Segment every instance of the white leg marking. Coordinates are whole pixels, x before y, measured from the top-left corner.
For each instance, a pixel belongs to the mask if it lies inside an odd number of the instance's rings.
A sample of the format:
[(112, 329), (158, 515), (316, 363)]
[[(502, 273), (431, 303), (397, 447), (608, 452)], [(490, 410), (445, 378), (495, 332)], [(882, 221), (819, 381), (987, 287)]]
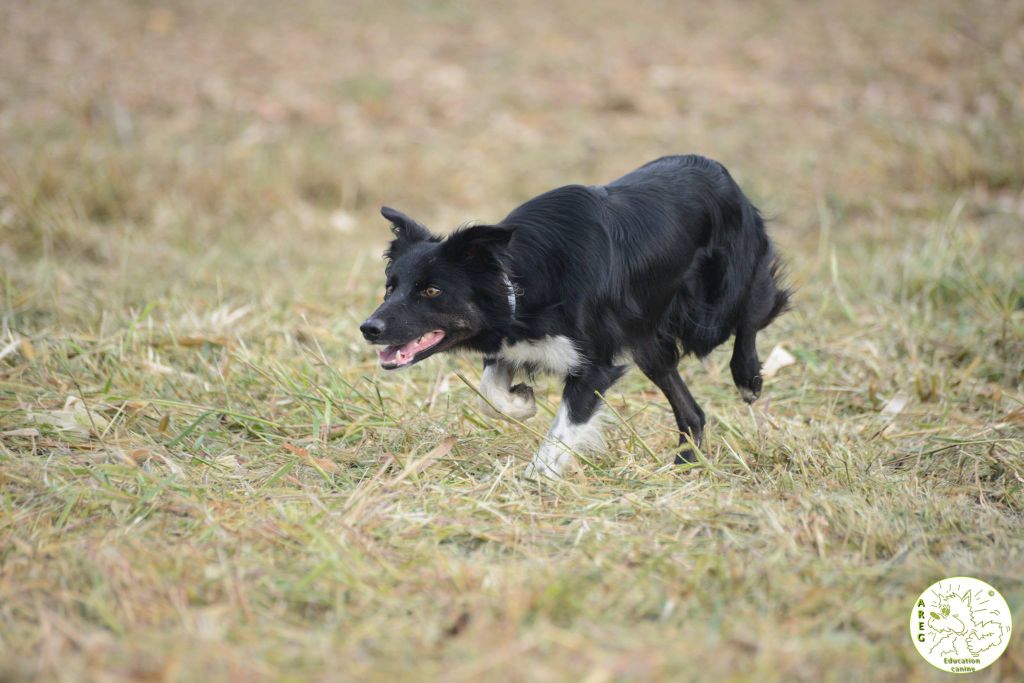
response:
[(479, 400), (480, 410), (493, 418), (504, 418), (509, 417), (519, 420), (524, 420), (533, 416), (537, 412), (532, 388), (519, 384), (515, 392), (511, 391), (510, 386), (513, 377), (512, 368), (501, 361), (485, 366), (480, 385), (480, 392), (488, 401)]
[(546, 438), (532, 461), (526, 468), (525, 477), (531, 479), (546, 477), (550, 479), (559, 479), (565, 467), (572, 459), (572, 455), (566, 447), (578, 453), (600, 450), (604, 445), (601, 429), (602, 425), (602, 416), (597, 410), (587, 423), (572, 424), (569, 418), (568, 409), (563, 401), (558, 411), (554, 422)]

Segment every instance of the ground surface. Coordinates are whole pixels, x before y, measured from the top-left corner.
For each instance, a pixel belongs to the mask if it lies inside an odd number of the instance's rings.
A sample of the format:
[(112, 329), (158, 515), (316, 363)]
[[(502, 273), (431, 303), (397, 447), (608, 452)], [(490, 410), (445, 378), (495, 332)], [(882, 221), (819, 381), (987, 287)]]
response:
[[(916, 595), (938, 577), (972, 574), (999, 587), (1024, 628), (1024, 88), (1024, 4), (1017, 2), (523, 2), (487, 9), (445, 2), (2, 3), (0, 15), (0, 680), (586, 680), (924, 681), (940, 677), (911, 648), (906, 620)], [(382, 375), (355, 328), (381, 295), (382, 203), (398, 206), (443, 231), (469, 219), (493, 220), (530, 195), (567, 182), (603, 183), (657, 155), (690, 150), (721, 159), (768, 214), (797, 290), (795, 309), (760, 337), (762, 357), (781, 344), (797, 359), (769, 380), (761, 401), (748, 409), (730, 382), (725, 349), (682, 369), (709, 416), (706, 467), (673, 468), (671, 414), (653, 387), (633, 372), (611, 393), (610, 450), (557, 485), (533, 485), (516, 476), (538, 443), (535, 433), (481, 416), (467, 385), (480, 377), (473, 359), (434, 359), (405, 373)], [(972, 680), (1023, 680), (1024, 640), (1018, 633), (1001, 661)], [(544, 432), (558, 396), (556, 382), (544, 380), (532, 428)]]

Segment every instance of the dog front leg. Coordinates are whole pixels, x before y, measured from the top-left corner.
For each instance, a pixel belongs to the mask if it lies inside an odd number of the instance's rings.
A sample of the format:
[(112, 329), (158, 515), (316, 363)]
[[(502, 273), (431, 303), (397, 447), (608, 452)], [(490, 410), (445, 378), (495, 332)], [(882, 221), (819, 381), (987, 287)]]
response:
[(530, 418), (536, 413), (536, 407), (533, 389), (525, 384), (510, 386), (514, 375), (513, 366), (498, 359), (485, 358), (483, 373), (480, 386), (480, 394), (487, 399), (479, 401), (480, 408), (483, 413), (495, 418), (523, 420)]
[(626, 368), (619, 366), (591, 366), (578, 375), (569, 377), (564, 388), (562, 401), (550, 430), (532, 461), (526, 468), (525, 477), (531, 479), (547, 478), (559, 479), (574, 453), (592, 452), (604, 446), (601, 430), (601, 417), (599, 413), (599, 394), (603, 395), (624, 372)]

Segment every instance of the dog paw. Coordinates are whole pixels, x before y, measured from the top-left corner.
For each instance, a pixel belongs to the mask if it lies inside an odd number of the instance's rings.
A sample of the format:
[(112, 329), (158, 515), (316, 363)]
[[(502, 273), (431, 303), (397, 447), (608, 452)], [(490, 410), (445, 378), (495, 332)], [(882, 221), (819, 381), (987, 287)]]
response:
[(532, 387), (524, 383), (519, 383), (512, 386), (509, 390), (510, 392), (526, 401), (533, 402), (534, 400), (534, 392)]
[(477, 401), (477, 407), (480, 412), (488, 417), (498, 419), (504, 419), (506, 415), (496, 410), (488, 401), (481, 397), (479, 397)]
[(692, 449), (688, 448), (676, 452), (674, 460), (674, 464), (679, 465), (696, 463), (697, 459)]
[(561, 470), (548, 464), (534, 460), (528, 464), (523, 473), (523, 478), (532, 481), (552, 480), (557, 480), (561, 479)]
[(740, 387), (740, 392), (741, 396), (746, 403), (751, 404), (759, 398), (763, 385), (763, 381), (760, 375), (756, 375), (750, 382), (748, 387)]
[(513, 398), (511, 399), (508, 414), (513, 417), (520, 420), (524, 420), (529, 418), (536, 414), (536, 405), (534, 392), (533, 388), (525, 384), (520, 383), (511, 387), (510, 391)]
[(697, 462), (694, 446), (698, 449), (702, 447), (704, 426), (703, 422), (698, 429), (691, 429), (688, 434), (693, 440), (693, 445), (686, 438), (680, 439), (680, 450), (675, 453), (674, 464), (689, 464)]
[(563, 471), (572, 460), (571, 455), (562, 449), (549, 443), (545, 443), (524, 470), (524, 478), (536, 481), (544, 479), (551, 480), (558, 480), (562, 478)]
[(506, 393), (489, 396), (490, 404), (482, 398), (479, 402), (481, 412), (493, 418), (505, 419), (510, 418), (521, 421), (529, 418), (536, 414), (536, 404), (533, 389), (525, 384), (516, 384)]

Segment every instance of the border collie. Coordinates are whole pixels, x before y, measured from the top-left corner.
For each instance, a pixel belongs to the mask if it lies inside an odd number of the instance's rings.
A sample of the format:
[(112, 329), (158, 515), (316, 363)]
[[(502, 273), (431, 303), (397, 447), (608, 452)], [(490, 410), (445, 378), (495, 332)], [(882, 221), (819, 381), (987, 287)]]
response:
[(518, 373), (549, 372), (564, 378), (562, 402), (549, 432), (526, 471), (526, 477), (558, 478), (573, 454), (600, 445), (599, 399), (624, 373), (629, 359), (665, 394), (671, 406), (680, 435), (677, 463), (694, 461), (688, 439), (699, 444), (706, 419), (676, 368), (682, 354), (705, 356), (735, 334), (730, 369), (744, 400), (754, 402), (762, 387), (755, 335), (788, 307), (789, 291), (780, 283), (780, 266), (759, 213), (722, 165), (699, 155), (662, 157), (604, 186), (567, 185), (529, 200), (496, 224), (461, 227), (443, 239), (400, 211), (385, 207), (380, 212), (391, 224), (394, 237), (386, 253), (384, 303), (359, 327), (367, 342), (385, 346), (378, 355), (383, 369), (407, 367), (444, 350), (464, 349), (483, 353), (482, 408), (521, 421), (536, 413), (533, 390), (525, 384), (513, 384)]

